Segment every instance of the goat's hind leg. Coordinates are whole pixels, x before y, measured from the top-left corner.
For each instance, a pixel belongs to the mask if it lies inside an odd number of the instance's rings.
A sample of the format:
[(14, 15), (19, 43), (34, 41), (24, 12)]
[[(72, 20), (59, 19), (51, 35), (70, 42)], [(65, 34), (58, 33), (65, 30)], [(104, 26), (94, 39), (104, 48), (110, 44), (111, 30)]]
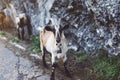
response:
[(3, 21), (0, 26), (0, 30), (3, 31), (4, 27)]
[(67, 67), (67, 57), (65, 56), (63, 60), (64, 64), (64, 66), (65, 72), (68, 77), (71, 77), (71, 75)]
[(20, 27), (19, 29), (18, 27), (17, 32), (18, 39), (21, 39), (20, 34)]
[(24, 28), (20, 28), (22, 29), (21, 34), (22, 40), (24, 40)]

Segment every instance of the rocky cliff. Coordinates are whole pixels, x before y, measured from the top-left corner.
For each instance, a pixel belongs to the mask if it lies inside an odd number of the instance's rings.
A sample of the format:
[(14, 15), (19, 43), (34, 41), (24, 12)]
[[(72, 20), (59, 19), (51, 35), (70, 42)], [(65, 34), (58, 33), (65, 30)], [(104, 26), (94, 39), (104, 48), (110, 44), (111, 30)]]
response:
[[(96, 54), (97, 50), (103, 48), (101, 49), (105, 49), (109, 54), (116, 55), (120, 53), (120, 1), (118, 0), (14, 0), (11, 2), (15, 5), (18, 14), (22, 12), (24, 12), (28, 13), (31, 17), (32, 24), (33, 28), (33, 32), (34, 34), (38, 34), (40, 25), (41, 26), (44, 26), (47, 22), (48, 24), (48, 19), (52, 16), (50, 15), (55, 15), (60, 18), (61, 18), (61, 25), (69, 24), (70, 26), (69, 31), (68, 29), (65, 33), (67, 38), (69, 42), (69, 46), (75, 50), (83, 50), (89, 53)], [(25, 10), (24, 8), (25, 6)]]

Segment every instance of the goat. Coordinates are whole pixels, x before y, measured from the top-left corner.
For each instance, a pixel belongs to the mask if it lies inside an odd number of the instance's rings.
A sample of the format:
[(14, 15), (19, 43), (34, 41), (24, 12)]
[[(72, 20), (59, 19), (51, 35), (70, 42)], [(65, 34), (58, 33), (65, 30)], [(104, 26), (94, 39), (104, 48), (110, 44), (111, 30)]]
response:
[(16, 16), (18, 25), (17, 28), (17, 30), (18, 38), (24, 40), (24, 27), (26, 19), (25, 14), (20, 14), (17, 18)]
[(8, 17), (6, 15), (3, 21), (3, 23), (5, 27), (9, 27), (10, 25), (10, 21)]
[(12, 27), (18, 28), (16, 27), (18, 26), (16, 21), (18, 21), (16, 19), (17, 15), (16, 10), (14, 6), (10, 1), (9, 3), (7, 3), (5, 7), (2, 8), (2, 10), (9, 19), (10, 25)]
[(40, 45), (42, 53), (42, 57), (43, 63), (46, 68), (47, 64), (46, 66), (45, 55), (46, 54), (45, 51), (46, 49), (50, 54), (51, 52), (52, 58), (51, 56), (52, 66), (52, 71), (50, 80), (55, 80), (54, 76), (55, 77), (56, 60), (56, 58), (60, 59), (61, 58), (63, 60), (64, 64), (65, 71), (68, 76), (70, 76), (69, 72), (66, 66), (67, 62), (67, 58), (66, 53), (68, 51), (67, 42), (66, 38), (63, 32), (63, 30), (67, 29), (69, 26), (67, 25), (62, 28), (61, 26), (57, 25), (55, 25), (55, 28), (51, 28), (48, 24), (47, 26), (40, 28)]
[(0, 26), (1, 30), (4, 28), (4, 24), (3, 23), (5, 16), (4, 12), (0, 12)]
[[(30, 19), (28, 15), (26, 15), (25, 13), (19, 14), (19, 16), (18, 17), (16, 17), (17, 19), (16, 19), (18, 24), (17, 30), (18, 30), (18, 38), (24, 40), (24, 35), (25, 35), (25, 32), (28, 32), (28, 36), (32, 34), (32, 29), (31, 29), (32, 28)], [(27, 26), (25, 27), (25, 26)], [(27, 28), (26, 27), (27, 27)], [(26, 28), (26, 29), (25, 29)], [(26, 31), (25, 30), (26, 30)]]
[(9, 27), (10, 26), (10, 22), (8, 17), (6, 16), (4, 12), (0, 12), (0, 24), (1, 30), (5, 27)]

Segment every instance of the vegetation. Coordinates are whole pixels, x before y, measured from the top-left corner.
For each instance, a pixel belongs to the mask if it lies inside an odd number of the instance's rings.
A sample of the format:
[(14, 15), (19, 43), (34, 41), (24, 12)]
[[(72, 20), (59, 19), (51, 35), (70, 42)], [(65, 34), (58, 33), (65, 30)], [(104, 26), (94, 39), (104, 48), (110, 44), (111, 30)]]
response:
[(89, 60), (92, 62), (91, 67), (91, 68), (93, 72), (94, 73), (95, 73), (97, 78), (99, 79), (97, 80), (120, 80), (120, 53), (118, 56), (114, 56), (108, 57), (108, 55), (106, 51), (102, 49), (101, 49), (99, 50), (98, 51), (98, 55), (96, 57), (92, 58), (89, 54), (85, 54), (79, 51), (78, 53), (77, 51), (78, 56), (78, 60), (80, 61)]
[(1, 30), (0, 35), (6, 35), (4, 31), (2, 31)]
[(30, 38), (31, 42), (30, 50), (34, 52), (40, 52), (40, 43), (39, 36), (32, 35)]
[(7, 33), (4, 31), (0, 31), (0, 35), (3, 36), (7, 37), (7, 38), (13, 42), (19, 42), (19, 41), (18, 37), (12, 36), (13, 37), (8, 37)]
[(17, 42), (18, 44), (19, 40), (18, 37), (13, 37), (11, 38), (12, 42)]
[(81, 51), (80, 51), (76, 52), (76, 53), (78, 57), (77, 60), (80, 62), (88, 60), (90, 58), (90, 54), (87, 54)]

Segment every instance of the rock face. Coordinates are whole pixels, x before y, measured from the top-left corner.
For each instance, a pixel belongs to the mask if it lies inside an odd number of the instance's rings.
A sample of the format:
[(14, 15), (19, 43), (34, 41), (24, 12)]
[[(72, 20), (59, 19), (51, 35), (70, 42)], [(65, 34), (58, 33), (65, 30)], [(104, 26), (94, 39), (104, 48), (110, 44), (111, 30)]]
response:
[(65, 32), (66, 36), (67, 37), (69, 42), (69, 47), (70, 45), (72, 49), (79, 50), (81, 49), (87, 52), (89, 52), (95, 55), (97, 50), (102, 48), (108, 51), (110, 55), (111, 54), (112, 54), (116, 55), (120, 53), (120, 1), (118, 0), (13, 0), (13, 4), (14, 4), (16, 8), (18, 13), (20, 13), (25, 11), (23, 7), (24, 6), (26, 6), (26, 11), (31, 17), (32, 24), (33, 28), (33, 32), (34, 34), (38, 34), (40, 25), (41, 26), (44, 26), (47, 22), (48, 24), (48, 19), (52, 16), (50, 15), (55, 15), (60, 18), (61, 18), (61, 25), (69, 24), (70, 26), (69, 30), (68, 30)]
[[(53, 5), (52, 10), (51, 8), (51, 13), (52, 13), (59, 16), (61, 19), (62, 17), (63, 22), (69, 23), (71, 25), (71, 29), (69, 30), (67, 34), (69, 35), (70, 33), (70, 37), (68, 37), (72, 40), (72, 44), (73, 46), (73, 42), (78, 48), (78, 49), (82, 49), (81, 48), (88, 52), (92, 52), (94, 55), (98, 49), (102, 48), (106, 50), (111, 54), (115, 54), (116, 56), (119, 52), (120, 54), (120, 6), (120, 1), (116, 0), (105, 0), (107, 1), (101, 0), (61, 0), (56, 0)], [(71, 38), (71, 34), (73, 35)]]
[(50, 16), (49, 10), (50, 10), (54, 1), (55, 0), (14, 0), (12, 1), (15, 6), (17, 10), (18, 14), (24, 12), (26, 12), (31, 18), (31, 23), (33, 27), (33, 32), (34, 34), (38, 34), (39, 30), (39, 27), (43, 26), (48, 23)]

